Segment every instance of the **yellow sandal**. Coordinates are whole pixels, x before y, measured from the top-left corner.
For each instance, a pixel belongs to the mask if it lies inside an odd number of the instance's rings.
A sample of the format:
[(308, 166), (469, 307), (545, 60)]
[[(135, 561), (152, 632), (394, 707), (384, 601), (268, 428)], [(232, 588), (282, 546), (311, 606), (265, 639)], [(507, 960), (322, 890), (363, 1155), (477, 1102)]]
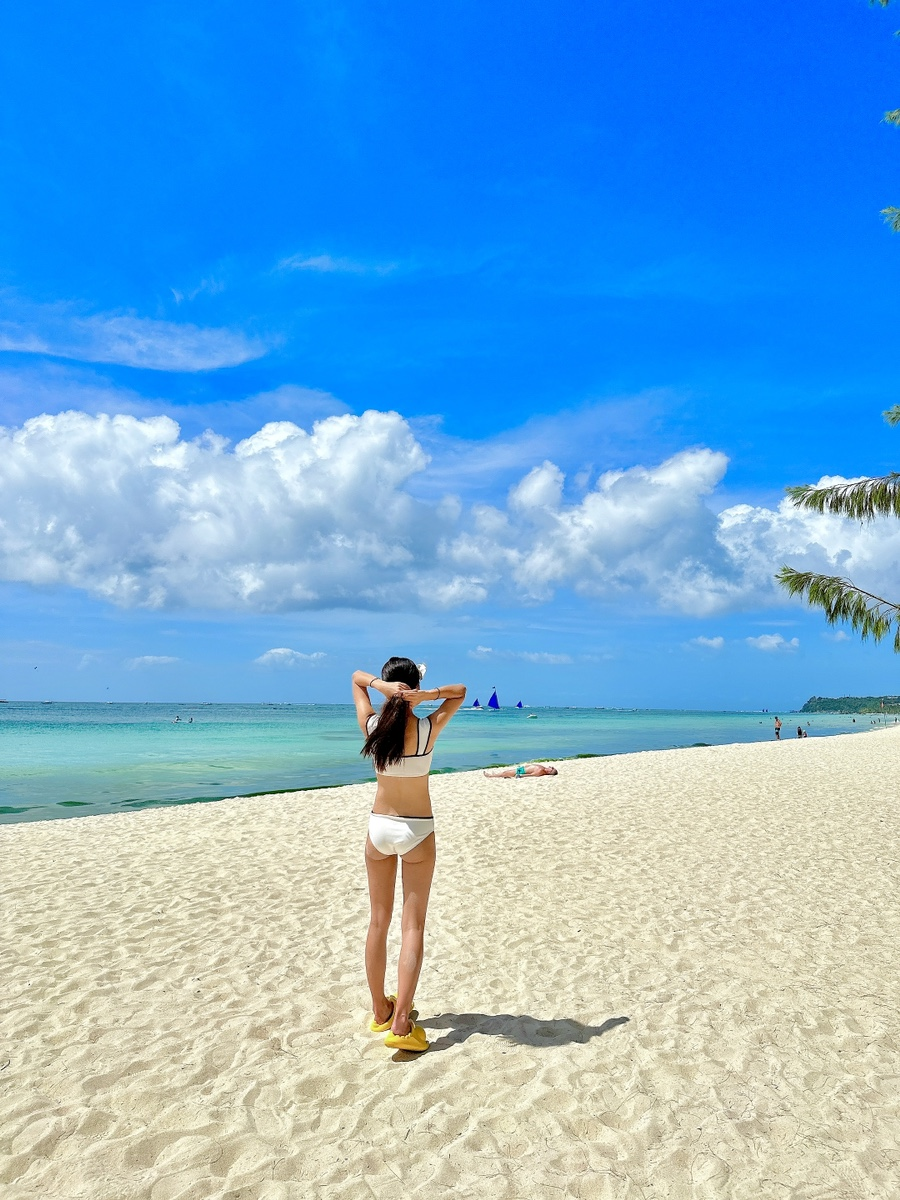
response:
[(417, 1053), (423, 1053), (429, 1049), (429, 1045), (425, 1031), (422, 1027), (412, 1024), (409, 1032), (404, 1035), (396, 1035), (390, 1032), (385, 1039), (385, 1047)]
[[(374, 1014), (369, 1028), (373, 1032), (380, 1033), (389, 1030), (393, 1020), (394, 1012), (394, 1008), (397, 998), (394, 993), (386, 998), (392, 1003), (392, 1010), (386, 1022), (382, 1023), (378, 1023), (375, 1019)], [(410, 1011), (411, 1019), (415, 1012), (414, 1008), (411, 1004)]]

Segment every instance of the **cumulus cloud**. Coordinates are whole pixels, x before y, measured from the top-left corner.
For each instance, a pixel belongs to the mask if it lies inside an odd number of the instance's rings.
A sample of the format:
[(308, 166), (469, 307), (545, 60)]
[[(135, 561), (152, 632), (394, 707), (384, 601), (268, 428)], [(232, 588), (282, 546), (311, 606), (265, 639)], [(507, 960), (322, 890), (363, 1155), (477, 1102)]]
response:
[(224, 328), (204, 328), (193, 325), (125, 315), (101, 314), (85, 317), (74, 314), (66, 305), (26, 306), (16, 320), (0, 320), (0, 350), (46, 355), (87, 362), (110, 363), (146, 369), (194, 373), (233, 366), (258, 358), (268, 352), (269, 345), (261, 339), (250, 337), (241, 331)]
[(155, 655), (145, 655), (128, 660), (126, 664), (127, 668), (132, 670), (136, 669), (174, 664), (180, 661), (178, 657)]
[(699, 636), (691, 639), (691, 644), (701, 647), (714, 650), (721, 650), (724, 645), (724, 638), (720, 636), (709, 637)]
[[(121, 606), (200, 607), (264, 610), (340, 605), (386, 606), (396, 594), (397, 580), (418, 583), (420, 562), (425, 564), (422, 586), (429, 586), (440, 522), (403, 490), (409, 476), (425, 467), (427, 458), (398, 414), (372, 412), (327, 418), (307, 432), (288, 421), (271, 423), (230, 450), (225, 439), (209, 434), (192, 441), (181, 440), (177, 424), (167, 417), (95, 416), (70, 412), (34, 418), (17, 430), (0, 430), (0, 491), (5, 496), (0, 518), (0, 577), (39, 585), (64, 584), (81, 588)], [(467, 592), (457, 572), (441, 571), (435, 581), (455, 598)]]
[[(32, 418), (19, 428), (0, 429), (0, 578), (39, 586), (70, 585), (121, 606), (216, 608), (263, 611), (349, 606), (373, 609), (448, 608), (491, 602), (538, 604), (565, 588), (590, 598), (674, 610), (698, 617), (788, 601), (772, 578), (782, 564), (848, 576), (879, 594), (900, 594), (900, 523), (881, 521), (864, 526), (826, 514), (797, 511), (786, 501), (775, 507), (738, 505), (714, 512), (714, 494), (728, 466), (725, 455), (703, 447), (683, 451), (659, 464), (606, 472), (572, 499), (563, 472), (550, 459), (524, 466), (504, 501), (468, 505), (453, 495), (417, 499), (413, 485), (430, 470), (428, 456), (407, 421), (394, 411), (332, 414), (305, 429), (291, 420), (271, 421), (234, 446), (212, 432), (187, 440), (169, 417), (70, 411)], [(528, 651), (534, 662), (563, 661), (547, 651)], [(716, 650), (716, 637), (694, 642)]]
[(257, 664), (262, 666), (285, 667), (292, 667), (305, 666), (319, 661), (325, 657), (324, 652), (305, 653), (282, 647), (270, 649), (253, 661)]
[(469, 657), (480, 660), (495, 659), (511, 659), (520, 660), (536, 664), (551, 665), (560, 665), (573, 663), (573, 659), (567, 654), (557, 654), (545, 652), (529, 651), (496, 651), (489, 647), (478, 645), (475, 649), (468, 652)]
[(727, 553), (716, 541), (716, 517), (704, 501), (724, 475), (728, 459), (722, 454), (703, 449), (682, 452), (655, 468), (638, 467), (602, 474), (595, 487), (579, 503), (565, 504), (562, 499), (562, 473), (549, 461), (533, 469), (511, 490), (506, 511), (485, 504), (473, 507), (471, 525), (447, 546), (446, 559), (471, 577), (508, 578), (522, 597), (534, 601), (548, 600), (558, 587), (569, 587), (584, 595), (613, 598), (641, 591), (665, 606), (705, 614), (723, 607), (732, 584)]
[(799, 640), (796, 636), (788, 641), (780, 634), (764, 634), (757, 637), (746, 637), (746, 643), (753, 648), (765, 652), (792, 652), (799, 648)]

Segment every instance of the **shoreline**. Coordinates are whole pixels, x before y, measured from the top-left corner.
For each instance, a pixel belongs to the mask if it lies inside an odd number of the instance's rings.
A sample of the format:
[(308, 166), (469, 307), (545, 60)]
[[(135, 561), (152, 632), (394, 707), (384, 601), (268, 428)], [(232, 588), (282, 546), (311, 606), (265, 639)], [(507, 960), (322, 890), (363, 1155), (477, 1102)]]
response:
[[(77, 812), (72, 809), (93, 807), (89, 802), (68, 800), (59, 804), (68, 810), (60, 813), (46, 803), (19, 807), (14, 805), (0, 806), (0, 828), (84, 819), (88, 817), (122, 815), (175, 808), (213, 805), (236, 799), (250, 799), (320, 791), (328, 791), (374, 784), (376, 778), (372, 776), (345, 782), (317, 783), (299, 787), (282, 787), (259, 790), (227, 791), (219, 795), (200, 794), (196, 796), (161, 799), (141, 799), (119, 802), (123, 806), (111, 812)], [(447, 766), (435, 768), (431, 773), (433, 778), (501, 769), (523, 761), (550, 763), (566, 763), (595, 759), (616, 759), (627, 755), (746, 745), (766, 745), (776, 741), (773, 736), (753, 741), (713, 742), (697, 742), (659, 747), (578, 753), (566, 755), (533, 755), (508, 762), (492, 761), (474, 766)], [(872, 727), (817, 734), (810, 739), (815, 741), (894, 728), (894, 723), (879, 724), (872, 720)], [(790, 734), (781, 738), (782, 743), (800, 740)]]

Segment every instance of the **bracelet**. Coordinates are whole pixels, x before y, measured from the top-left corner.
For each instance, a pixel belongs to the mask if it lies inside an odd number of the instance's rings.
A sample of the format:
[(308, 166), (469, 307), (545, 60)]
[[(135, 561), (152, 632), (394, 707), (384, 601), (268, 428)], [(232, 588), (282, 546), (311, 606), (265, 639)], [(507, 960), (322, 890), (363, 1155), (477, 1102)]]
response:
[(436, 698), (440, 698), (440, 694), (441, 690), (439, 686), (435, 688), (436, 694)]
[(373, 676), (369, 683), (368, 687), (373, 687), (375, 682), (380, 677), (376, 676)]

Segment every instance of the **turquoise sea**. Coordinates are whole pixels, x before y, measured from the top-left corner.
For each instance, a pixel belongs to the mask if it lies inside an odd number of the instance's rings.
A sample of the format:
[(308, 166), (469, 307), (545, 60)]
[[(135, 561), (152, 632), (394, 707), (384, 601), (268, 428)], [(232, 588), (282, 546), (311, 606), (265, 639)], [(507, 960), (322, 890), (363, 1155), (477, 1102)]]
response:
[[(0, 704), (0, 823), (90, 815), (176, 804), (207, 802), (230, 796), (345, 784), (373, 778), (370, 764), (359, 756), (361, 740), (351, 705), (117, 704), (8, 702)], [(497, 712), (462, 710), (442, 737), (434, 759), (436, 770), (470, 769), (537, 758), (616, 754), (649, 749), (771, 740), (774, 714), (569, 708), (501, 709)], [(800, 722), (812, 736), (867, 731), (874, 721), (868, 716), (782, 714), (785, 738), (793, 737)]]

